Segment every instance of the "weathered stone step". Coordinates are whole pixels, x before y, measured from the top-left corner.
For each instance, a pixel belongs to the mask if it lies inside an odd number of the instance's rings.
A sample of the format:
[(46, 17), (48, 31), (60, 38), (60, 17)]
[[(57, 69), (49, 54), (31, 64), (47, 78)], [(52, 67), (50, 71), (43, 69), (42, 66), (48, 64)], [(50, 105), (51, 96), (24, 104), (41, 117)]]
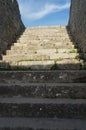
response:
[(59, 28), (55, 29), (51, 29), (47, 28), (49, 29), (45, 28), (35, 28), (31, 29), (29, 27), (27, 31), (27, 29), (23, 32), (25, 33), (38, 32), (36, 33), (46, 32), (44, 33), (50, 32), (48, 33), (59, 32), (57, 33), (62, 32), (67, 32), (67, 29), (61, 29)]
[(53, 29), (47, 28), (35, 28), (31, 29), (29, 27), (27, 31), (27, 28), (24, 33), (28, 34), (27, 33), (35, 32), (39, 33), (43, 32), (44, 33), (45, 32), (46, 33), (50, 32), (48, 33), (58, 32), (56, 33), (62, 32), (62, 33), (66, 32), (67, 33), (68, 32), (67, 29), (63, 29), (57, 28), (56, 29), (52, 28)]
[(11, 50), (25, 50), (29, 49), (27, 50), (40, 49), (47, 49), (47, 48), (51, 49), (55, 48), (53, 49), (65, 49), (63, 48), (70, 49), (74, 49), (74, 45), (69, 43), (63, 43), (63, 46), (61, 42), (47, 43), (46, 43), (41, 42), (36, 44), (30, 43), (32, 44), (28, 43), (23, 45), (24, 44), (20, 43), (22, 45), (17, 45), (11, 46)]
[(28, 40), (28, 42), (25, 42), (25, 39), (24, 42), (18, 43), (14, 43), (14, 45), (10, 47), (18, 46), (17, 47), (19, 46), (22, 47), (20, 46), (25, 47), (25, 46), (29, 47), (33, 45), (34, 46), (38, 45), (36, 46), (40, 45), (38, 46), (48, 44), (51, 46), (52, 44), (55, 48), (55, 44), (57, 46), (61, 45), (59, 46), (65, 45), (69, 46), (68, 45), (75, 47), (74, 46), (72, 42), (61, 42), (57, 41), (45, 40), (40, 41), (42, 40), (37, 41), (39, 40)]
[(24, 51), (19, 49), (20, 50), (16, 49), (18, 50), (15, 50), (11, 49), (13, 50), (8, 50), (6, 51), (6, 55), (12, 55), (16, 53), (16, 54), (20, 54), (23, 53), (21, 54), (26, 53), (28, 52), (30, 54), (34, 53), (32, 54), (36, 53), (34, 54), (39, 53), (39, 54), (42, 53), (71, 53), (72, 56), (72, 53), (78, 53), (78, 50), (76, 49), (65, 49), (67, 48), (63, 49), (56, 49), (52, 48), (54, 49), (39, 49), (31, 50), (25, 49)]
[[(21, 35), (24, 35), (25, 36), (29, 34), (31, 36), (35, 35), (35, 36), (39, 35), (37, 36), (44, 36), (42, 35), (46, 36), (50, 36), (48, 35), (52, 36), (50, 35), (59, 36), (57, 35), (61, 36), (64, 35), (65, 36), (69, 36), (71, 35), (67, 33), (67, 30), (53, 30), (55, 29), (49, 30), (44, 29), (42, 30), (37, 29), (35, 30), (28, 30), (26, 33), (26, 31)], [(55, 34), (56, 35), (54, 35), (54, 34)]]
[(86, 83), (86, 70), (61, 70), (55, 71), (57, 70), (53, 71), (20, 71), (16, 70), (18, 71), (0, 71), (0, 84), (4, 84), (3, 83), (7, 85), (8, 84), (22, 84), (26, 83), (24, 84), (33, 83)]
[(12, 84), (14, 83), (8, 84), (3, 84), (5, 83), (1, 84), (0, 85), (0, 97), (28, 97), (32, 98), (30, 97), (37, 98), (63, 98), (78, 99), (86, 99), (86, 83), (24, 83), (20, 84), (18, 83)]
[(38, 54), (42, 53), (40, 54), (44, 53), (43, 54), (49, 53), (47, 54), (52, 53), (57, 53), (58, 50), (56, 49), (42, 49), (28, 50), (27, 49), (23, 51), (21, 50), (9, 50), (5, 53), (9, 55), (11, 54), (12, 55), (16, 53), (17, 54), (23, 53), (22, 54), (26, 53), (30, 54), (34, 53), (32, 54), (36, 53), (34, 54), (40, 53)]
[(34, 98), (36, 99), (30, 98), (0, 98), (0, 117), (40, 117), (53, 118), (57, 117), (58, 118), (81, 118), (86, 119), (86, 99), (43, 99), (39, 98), (41, 99)]
[(18, 39), (17, 42), (21, 43), (24, 42), (29, 42), (29, 40), (36, 40), (41, 41), (46, 40), (44, 39), (51, 40), (53, 42), (54, 41), (67, 42), (71, 42), (71, 40), (64, 37), (60, 38), (61, 37), (46, 37), (48, 38), (42, 37), (28, 37), (27, 39), (23, 38)]
[[(68, 45), (73, 45), (73, 44), (70, 40), (66, 40), (62, 39), (64, 40), (59, 39), (55, 40), (56, 39), (46, 39), (48, 40), (42, 39), (38, 39), (40, 40), (34, 39), (30, 39), (28, 40), (19, 40), (16, 42), (21, 43), (19, 45), (22, 44), (20, 45), (24, 44), (25, 46), (24, 42), (25, 43), (28, 43), (26, 45), (30, 45), (30, 44), (34, 45), (35, 44), (43, 44), (44, 43), (49, 44), (53, 44), (57, 42), (60, 42), (62, 46), (62, 43)], [(16, 44), (17, 45), (18, 47), (18, 44)], [(34, 41), (35, 41), (35, 42), (34, 43)], [(36, 43), (36, 41), (37, 41), (37, 42)]]
[(9, 118), (5, 117), (6, 118), (0, 118), (0, 130), (86, 130), (86, 120), (84, 119), (67, 119), (63, 118), (65, 119), (51, 118), (15, 118), (17, 117), (13, 118)]
[(18, 58), (20, 59), (17, 58), (15, 59), (10, 60), (12, 59), (6, 59), (5, 63), (6, 62), (11, 66), (9, 67), (16, 69), (14, 68), (19, 68), (24, 69), (24, 68), (28, 69), (28, 68), (32, 70), (71, 70), (69, 69), (73, 70), (77, 70), (84, 69), (86, 65), (86, 64), (84, 65), (82, 61), (79, 61), (75, 59), (66, 59), (68, 60), (64, 59), (58, 59), (55, 61), (56, 60), (51, 60), (45, 59), (46, 57), (44, 59), (44, 57), (41, 59), (37, 59), (37, 58), (33, 60), (34, 59), (28, 59), (28, 57), (26, 57), (26, 59), (21, 58), (23, 59)]
[(24, 54), (18, 55), (20, 54), (13, 55), (9, 55), (3, 56), (3, 61), (18, 61), (16, 62), (23, 61), (35, 61), (48, 60), (50, 59), (50, 56), (46, 55), (47, 54), (43, 55), (35, 54), (31, 54), (27, 53), (29, 54)]
[(54, 32), (52, 33), (46, 33), (48, 34), (44, 33), (46, 34), (34, 33), (35, 34), (30, 33), (24, 34), (20, 36), (20, 40), (22, 37), (22, 39), (26, 39), (30, 37), (46, 37), (44, 38), (53, 37), (55, 38), (60, 37), (60, 38), (64, 37), (68, 39), (70, 39), (69, 35), (67, 33), (61, 34), (61, 31), (60, 33)]
[(26, 34), (28, 35), (24, 34), (19, 37), (20, 40), (24, 39), (35, 38), (42, 38), (46, 39), (50, 38), (48, 39), (53, 38), (58, 39), (56, 38), (66, 39), (70, 40), (70, 38), (68, 34), (67, 33), (63, 34), (59, 33), (60, 34), (54, 34), (56, 33), (51, 34), (47, 33), (49, 34), (36, 34), (38, 33), (34, 34), (28, 34), (30, 33)]
[[(52, 33), (58, 33), (63, 32), (61, 33), (66, 32), (66, 33), (70, 31), (67, 30), (69, 29), (64, 28), (66, 29), (57, 28), (53, 29), (55, 28), (49, 29), (51, 28), (36, 28), (30, 29), (32, 28), (26, 28), (24, 32), (23, 33), (23, 34), (27, 33), (25, 34), (30, 33), (31, 34), (33, 32), (38, 32), (36, 33), (44, 32), (42, 33), (46, 32), (45, 33), (49, 32), (49, 34)], [(68, 33), (68, 34), (69, 34), (70, 33)]]
[(30, 32), (33, 31), (38, 31), (36, 30), (40, 31), (44, 31), (43, 30), (46, 32), (47, 31), (51, 31), (52, 33), (52, 29), (54, 31), (67, 31), (66, 27), (61, 27), (55, 26), (57, 27), (52, 27), (48, 26), (50, 27), (32, 27), (26, 28), (24, 33)]
[(10, 60), (8, 61), (12, 60), (16, 60), (14, 61), (18, 60), (22, 61), (20, 60), (29, 60), (27, 61), (34, 60), (32, 61), (37, 60), (41, 60), (39, 61), (44, 60), (54, 60), (61, 61), (65, 59), (80, 59), (79, 56), (79, 55), (83, 55), (82, 54), (74, 53), (70, 54), (72, 53), (67, 54), (69, 53), (60, 53), (56, 52), (56, 53), (52, 51), (51, 52), (49, 51), (45, 51), (47, 50), (40, 52), (40, 51), (37, 53), (32, 53), (32, 54), (29, 52), (24, 52), (21, 54), (22, 53), (18, 54), (16, 52), (13, 54), (3, 56), (3, 61)]
[[(34, 30), (36, 29), (31, 30), (29, 29), (28, 31), (22, 32), (24, 33), (20, 36), (24, 35), (25, 36), (28, 34), (32, 36), (34, 35), (35, 36), (39, 35), (40, 36), (53, 36), (51, 35), (55, 36), (59, 36), (57, 35), (61, 36), (63, 35), (70, 36), (70, 34), (66, 32), (68, 31), (66, 30), (54, 29), (50, 30), (46, 29), (41, 29), (43, 30), (38, 29)], [(36, 34), (36, 32), (37, 32), (37, 33)]]
[[(57, 53), (58, 51), (57, 49), (35, 49), (35, 50), (28, 50), (26, 49), (25, 52), (27, 52), (28, 53), (29, 52), (29, 53), (44, 53), (45, 54), (45, 53)], [(7, 52), (8, 52), (9, 55), (11, 51), (14, 52), (13, 54), (17, 51), (18, 52), (18, 51), (22, 51), (22, 50), (8, 50)], [(71, 51), (71, 49), (69, 51)], [(59, 51), (60, 51), (60, 50)], [(22, 53), (23, 53), (23, 52)]]
[[(66, 39), (71, 41), (70, 34), (69, 36), (66, 32), (64, 33), (60, 33), (62, 32), (58, 33), (57, 32), (49, 34), (49, 32), (45, 33), (47, 32), (43, 32), (37, 33), (38, 32), (34, 32), (30, 33), (24, 34), (19, 37), (20, 40), (29, 39), (27, 40), (34, 39), (38, 39), (36, 40), (45, 39), (57, 39), (55, 40), (62, 39)], [(42, 34), (42, 35), (41, 36), (41, 34)]]
[(6, 51), (6, 55), (9, 55), (18, 54), (16, 55), (21, 54), (27, 54), (27, 53), (31, 55), (32, 54), (36, 54), (37, 52), (36, 48), (35, 50), (27, 50), (29, 49), (21, 50), (17, 50), (19, 49), (15, 50), (11, 49), (13, 50), (8, 50)]
[(46, 54), (57, 53), (57, 55), (60, 54), (64, 55), (63, 54), (65, 55), (68, 54), (70, 55), (70, 53), (75, 54), (77, 54), (77, 49), (41, 49), (37, 50), (38, 55), (39, 54), (44, 54), (42, 53)]
[(25, 51), (29, 51), (30, 49), (30, 51), (34, 50), (43, 51), (49, 50), (50, 52), (50, 50), (54, 51), (54, 50), (58, 52), (59, 52), (63, 53), (61, 52), (66, 53), (66, 52), (69, 53), (73, 53), (77, 52), (77, 49), (74, 48), (74, 45), (70, 44), (67, 45), (65, 44), (64, 43), (62, 47), (62, 43), (47, 44), (43, 43), (45, 44), (41, 43), (37, 44), (33, 44), (27, 45), (29, 44), (24, 44), (24, 45), (20, 43), (20, 45), (16, 43), (14, 46), (11, 46), (11, 50), (7, 50), (10, 51), (23, 51), (21, 52)]

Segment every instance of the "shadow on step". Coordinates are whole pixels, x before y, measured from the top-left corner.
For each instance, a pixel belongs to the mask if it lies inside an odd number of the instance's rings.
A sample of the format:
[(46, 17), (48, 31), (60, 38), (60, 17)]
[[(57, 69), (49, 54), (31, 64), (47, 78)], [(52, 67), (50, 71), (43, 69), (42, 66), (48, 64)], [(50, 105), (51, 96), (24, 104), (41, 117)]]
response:
[(30, 70), (34, 71), (32, 70), (38, 71), (43, 70), (44, 71), (48, 70), (46, 71), (51, 70), (85, 70), (82, 66), (82, 64), (80, 63), (74, 63), (76, 64), (72, 63), (65, 63), (59, 64), (61, 63), (49, 64), (43, 64), (45, 65), (38, 63), (40, 64), (36, 63), (38, 64), (34, 63), (36, 64), (32, 63), (32, 65), (30, 62), (26, 61), (26, 63), (25, 61), (23, 65), (23, 63), (20, 65), (11, 65), (8, 63), (4, 62), (0, 62), (0, 71), (3, 70), (18, 70), (16, 71), (21, 70)]
[(10, 43), (9, 40), (8, 41), (4, 39), (5, 40), (0, 41), (2, 44), (3, 42), (3, 46), (0, 47), (0, 60), (2, 60), (2, 56), (5, 55), (6, 55), (6, 51), (11, 49), (11, 46), (15, 44), (13, 43), (17, 43), (16, 42), (23, 33), (25, 30), (24, 26), (21, 31), (17, 34), (14, 35), (14, 37), (11, 36), (7, 39), (10, 39)]
[(83, 60), (85, 63), (86, 58), (85, 60), (85, 56), (82, 51), (78, 44), (74, 38), (71, 33), (70, 28), (69, 26), (66, 26), (66, 29), (71, 42), (73, 43), (75, 49), (77, 49), (77, 51), (79, 54), (79, 58)]

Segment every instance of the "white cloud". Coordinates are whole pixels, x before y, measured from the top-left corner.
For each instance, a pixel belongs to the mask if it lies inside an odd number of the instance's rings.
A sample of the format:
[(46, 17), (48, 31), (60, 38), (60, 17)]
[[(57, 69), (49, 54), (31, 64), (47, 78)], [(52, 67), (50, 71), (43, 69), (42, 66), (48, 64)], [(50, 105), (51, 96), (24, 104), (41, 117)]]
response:
[(20, 11), (22, 16), (28, 20), (31, 21), (37, 20), (42, 18), (51, 13), (62, 11), (69, 8), (70, 7), (70, 3), (67, 3), (63, 5), (47, 4), (47, 3), (37, 11), (38, 10), (34, 11), (36, 10), (33, 11), (29, 9), (32, 8), (28, 6), (27, 3), (23, 3), (22, 5), (22, 3), (18, 6), (20, 6)]

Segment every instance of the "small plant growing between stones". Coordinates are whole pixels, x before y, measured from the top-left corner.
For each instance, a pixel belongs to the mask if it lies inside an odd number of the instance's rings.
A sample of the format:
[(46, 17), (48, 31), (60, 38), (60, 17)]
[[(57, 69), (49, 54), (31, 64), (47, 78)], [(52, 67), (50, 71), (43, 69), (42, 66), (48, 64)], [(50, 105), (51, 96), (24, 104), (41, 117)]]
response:
[(68, 52), (70, 53), (77, 53), (77, 50), (75, 49), (73, 49)]
[(81, 64), (80, 65), (80, 70), (86, 70), (86, 69), (85, 65)]
[(51, 70), (58, 70), (59, 68), (56, 62), (56, 60), (54, 64), (51, 68)]
[(55, 60), (55, 62), (60, 61), (64, 60), (62, 59), (64, 58), (59, 58)]
[(80, 56), (78, 55), (74, 58), (77, 59), (79, 62), (80, 60)]

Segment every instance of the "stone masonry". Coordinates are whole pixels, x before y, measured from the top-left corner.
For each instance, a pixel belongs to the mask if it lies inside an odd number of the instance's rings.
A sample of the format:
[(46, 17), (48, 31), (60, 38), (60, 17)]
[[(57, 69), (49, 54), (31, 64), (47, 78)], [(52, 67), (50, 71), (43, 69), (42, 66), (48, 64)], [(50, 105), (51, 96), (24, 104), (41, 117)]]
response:
[(78, 45), (85, 54), (86, 50), (86, 0), (71, 0), (71, 3), (70, 16), (69, 22), (70, 30), (72, 34)]
[(0, 0), (0, 53), (3, 53), (6, 49), (7, 51), (8, 45), (9, 47), (14, 39), (15, 41), (16, 36), (17, 36), (19, 35), (21, 31), (23, 31), (25, 27), (24, 26), (21, 20), (21, 18), (17, 2), (16, 0)]

